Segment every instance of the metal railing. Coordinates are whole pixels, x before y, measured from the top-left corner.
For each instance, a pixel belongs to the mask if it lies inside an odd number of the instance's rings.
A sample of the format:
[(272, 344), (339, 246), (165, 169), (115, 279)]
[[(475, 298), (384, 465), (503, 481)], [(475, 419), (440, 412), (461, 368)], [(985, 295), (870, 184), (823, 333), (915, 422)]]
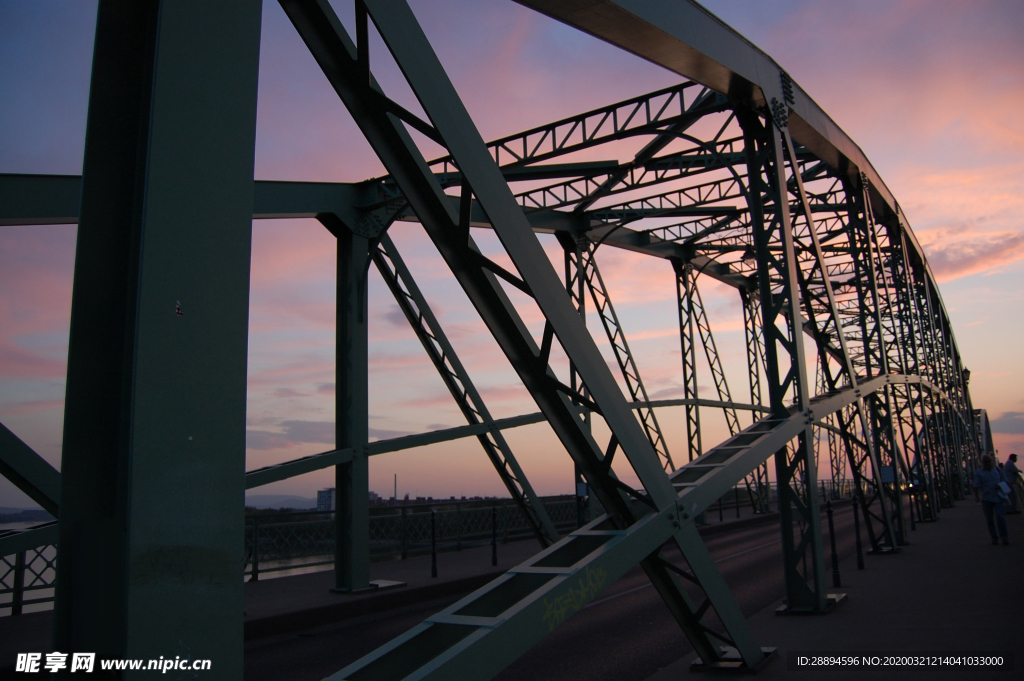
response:
[[(492, 523), (496, 521), (499, 540), (503, 543), (533, 536), (528, 521), (510, 499), (458, 501), (445, 500), (405, 505), (371, 507), (369, 522), (370, 561), (376, 562), (429, 554), (431, 550), (431, 513), (434, 511), (437, 551), (453, 551), (489, 543), (492, 535)], [(258, 580), (261, 573), (302, 569), (333, 564), (335, 548), (334, 512), (297, 511), (293, 512), (252, 514), (246, 518), (245, 573), (252, 580)], [(558, 531), (569, 532), (577, 527), (577, 503), (574, 496), (541, 498)]]
[[(47, 609), (32, 606), (53, 603), (56, 574), (56, 547), (53, 543), (26, 549), (10, 555), (0, 555), (0, 615), (20, 615), (33, 610)], [(19, 533), (15, 531), (0, 532), (0, 538)]]
[[(529, 524), (510, 499), (456, 501), (442, 500), (404, 505), (371, 507), (369, 522), (370, 561), (377, 562), (430, 554), (431, 550), (431, 513), (434, 513), (437, 551), (454, 551), (488, 544), (495, 530), (501, 543), (529, 538), (532, 534)], [(335, 549), (334, 513), (311, 511), (270, 512), (246, 514), (243, 576), (258, 581), (260, 574), (333, 565)], [(0, 555), (0, 615), (19, 615), (52, 603), (54, 596), (57, 549), (56, 544), (46, 544), (9, 555)], [(566, 533), (578, 527), (578, 500), (573, 495), (541, 498), (558, 531)], [(727, 493), (705, 513), (704, 522), (721, 521), (751, 504), (746, 489), (738, 487)], [(822, 501), (850, 497), (853, 491), (853, 481), (835, 481), (820, 481), (817, 491)], [(771, 486), (772, 504), (777, 499), (774, 482)], [(0, 531), (0, 538), (19, 531)]]

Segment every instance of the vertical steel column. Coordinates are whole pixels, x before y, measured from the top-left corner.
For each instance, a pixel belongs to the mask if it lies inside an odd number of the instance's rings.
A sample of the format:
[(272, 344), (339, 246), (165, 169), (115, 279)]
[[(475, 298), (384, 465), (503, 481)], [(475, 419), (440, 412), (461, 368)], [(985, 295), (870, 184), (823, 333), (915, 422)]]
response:
[[(929, 451), (932, 455), (932, 463), (938, 504), (942, 507), (951, 507), (954, 503), (948, 466), (948, 458), (944, 442), (941, 403), (933, 391), (921, 388), (922, 402), (926, 411), (923, 437), (927, 439)], [(908, 290), (911, 296), (911, 308), (914, 315), (915, 336), (919, 343), (919, 365), (918, 374), (938, 385), (936, 364), (934, 356), (934, 346), (927, 306), (924, 301), (925, 291), (923, 277), (927, 276), (921, 268), (911, 267), (911, 263), (907, 261)], [(901, 248), (905, 258), (907, 253), (905, 235), (901, 239)]]
[[(824, 612), (829, 605), (824, 574), (823, 548), (817, 495), (807, 489), (816, 483), (806, 360), (803, 343), (796, 256), (789, 208), (781, 129), (786, 123), (783, 111), (776, 121), (769, 117), (763, 126), (755, 113), (740, 109), (737, 115), (743, 129), (747, 159), (748, 187), (747, 196), (758, 268), (758, 279), (765, 347), (766, 372), (772, 415), (787, 419), (791, 413), (787, 394), (791, 391), (795, 409), (807, 416), (806, 429), (801, 433), (793, 457), (786, 446), (774, 454), (783, 549), (787, 612)], [(765, 220), (765, 203), (773, 204), (774, 212), (770, 223)], [(811, 565), (801, 571), (809, 553)]]
[[(740, 289), (741, 302), (743, 314), (747, 365), (751, 404), (763, 405), (761, 386), (761, 367), (764, 362), (764, 339), (760, 324), (759, 304), (755, 291)], [(771, 504), (771, 492), (768, 474), (768, 461), (757, 467), (744, 481), (755, 513), (769, 513)], [(752, 424), (760, 419), (760, 413), (751, 410)]]
[[(948, 337), (940, 305), (933, 306), (934, 330), (936, 339), (940, 386), (947, 399), (943, 404), (946, 417), (947, 434), (949, 439), (950, 452), (951, 488), (957, 500), (966, 499), (966, 491), (964, 487), (964, 468), (958, 409), (954, 392), (954, 382)], [(932, 297), (930, 280), (926, 279), (926, 286), (929, 291), (929, 306)]]
[(370, 255), (368, 238), (340, 228), (337, 233), (336, 364), (335, 428), (337, 448), (353, 448), (352, 461), (335, 466), (335, 534), (336, 540), (335, 563), (335, 591), (356, 592), (369, 588), (369, 518), (368, 461), (366, 450), (368, 438), (368, 363), (367, 276)]
[(964, 426), (967, 437), (967, 455), (969, 459), (969, 469), (976, 470), (980, 465), (981, 445), (981, 433), (974, 415), (974, 410), (969, 391), (969, 380), (966, 368), (962, 365), (960, 357), (953, 342), (957, 365), (960, 369), (959, 374), (962, 379), (962, 400), (965, 422)]
[[(916, 459), (910, 462), (911, 480), (913, 487), (913, 501), (918, 509), (918, 521), (936, 520), (938, 512), (934, 479), (932, 456), (927, 435), (927, 420), (924, 409), (924, 388), (907, 384), (901, 387), (905, 400), (902, 406), (910, 423), (906, 424), (901, 421), (901, 433), (904, 439), (904, 452), (911, 446)], [(899, 349), (903, 374), (921, 374), (921, 355), (919, 351), (919, 327), (916, 320), (912, 303), (912, 285), (904, 247), (902, 230), (888, 230), (889, 272), (894, 289), (895, 305), (890, 301), (890, 309), (896, 335), (895, 344)], [(866, 204), (868, 200), (865, 182), (863, 199)], [(904, 425), (908, 425), (909, 433), (904, 431)], [(912, 478), (916, 472), (917, 482)]]
[(693, 269), (692, 264), (673, 261), (676, 275), (677, 301), (679, 316), (684, 392), (687, 435), (688, 453), (688, 461), (692, 461), (702, 454), (699, 405), (695, 402), (699, 398), (696, 368), (696, 354), (694, 330)]
[(60, 513), (60, 559), (57, 566), (54, 650), (95, 652), (101, 658), (209, 657), (222, 678), (242, 677), (242, 573), (247, 343), (255, 128), (261, 16), (260, 0), (216, 4), (198, 0), (118, 2), (103, 0), (99, 4), (87, 126), (69, 344)]
[(730, 436), (737, 434), (741, 429), (736, 409), (732, 405), (731, 393), (713, 334), (699, 290), (697, 283), (697, 273), (696, 269), (691, 269), (692, 278), (691, 283), (691, 295), (693, 319), (697, 329), (713, 379), (719, 401), (726, 403), (723, 410)]
[[(760, 367), (763, 362), (763, 338), (760, 326), (760, 315), (756, 292), (740, 288), (741, 304), (743, 313), (748, 376), (750, 389), (751, 404), (762, 405), (761, 376), (761, 371)], [(752, 424), (758, 420), (758, 413), (751, 411)]]
[(947, 340), (946, 345), (950, 369), (951, 389), (951, 395), (958, 411), (959, 417), (956, 422), (960, 439), (961, 463), (963, 468), (965, 496), (970, 484), (969, 478), (974, 470), (972, 462), (976, 465), (978, 438), (975, 431), (973, 414), (969, 406), (970, 402), (967, 386), (966, 370), (962, 363), (949, 319), (943, 315), (944, 327)]
[[(831, 371), (829, 357), (834, 355), (840, 367), (840, 375), (845, 377), (846, 383), (856, 389), (859, 382), (839, 314), (830, 276), (817, 232), (816, 222), (803, 183), (794, 146), (787, 127), (782, 127), (781, 134), (784, 148), (789, 157), (793, 175), (792, 183), (797, 191), (800, 208), (806, 222), (810, 244), (802, 243), (803, 251), (810, 251), (809, 270), (806, 274), (798, 267), (797, 277), (800, 284), (808, 319), (817, 341), (819, 362), (823, 377), (831, 391), (839, 387), (838, 377)], [(878, 418), (868, 418), (865, 399), (858, 395), (855, 411), (864, 436), (864, 446), (872, 464), (879, 507), (878, 519), (882, 526), (888, 545), (895, 546), (894, 532), (886, 496), (886, 489), (882, 479), (878, 444), (883, 441), (879, 436)], [(854, 461), (850, 423), (839, 411), (837, 417), (851, 460)], [(861, 320), (872, 309), (877, 309), (877, 298), (860, 306)], [(875, 550), (884, 550), (876, 540), (869, 521), (868, 527)], [(816, 307), (823, 308), (823, 323), (818, 323)], [(870, 518), (868, 505), (862, 495), (866, 519)], [(839, 344), (826, 345), (825, 338), (834, 339)], [(874, 393), (867, 398), (877, 404)]]
[[(900, 232), (898, 241), (889, 237), (897, 251), (903, 274), (902, 301), (905, 311), (907, 335), (910, 340), (913, 359), (913, 372), (923, 378), (927, 376), (925, 366), (928, 362), (924, 344), (924, 331), (918, 306), (917, 287), (912, 269), (906, 253), (905, 235)], [(928, 492), (931, 517), (936, 518), (942, 503), (941, 495), (945, 492), (940, 486), (941, 462), (937, 462), (938, 456), (931, 435), (931, 420), (934, 414), (930, 391), (918, 385), (916, 391), (918, 409), (917, 413), (921, 424), (917, 436), (919, 449), (925, 454), (925, 474)]]
[[(556, 235), (563, 248), (564, 258), (564, 278), (566, 290), (574, 307), (586, 325), (586, 285), (582, 260), (584, 248), (589, 248), (589, 242), (585, 236), (578, 236), (559, 231)], [(597, 516), (598, 509), (597, 495), (589, 492), (588, 485), (579, 464), (574, 462), (574, 492), (577, 504), (577, 521), (579, 528)], [(570, 390), (589, 400), (589, 395), (574, 363), (570, 358), (569, 375)], [(583, 428), (590, 433), (592, 415), (589, 409), (578, 400), (572, 399), (572, 404), (580, 410)]]

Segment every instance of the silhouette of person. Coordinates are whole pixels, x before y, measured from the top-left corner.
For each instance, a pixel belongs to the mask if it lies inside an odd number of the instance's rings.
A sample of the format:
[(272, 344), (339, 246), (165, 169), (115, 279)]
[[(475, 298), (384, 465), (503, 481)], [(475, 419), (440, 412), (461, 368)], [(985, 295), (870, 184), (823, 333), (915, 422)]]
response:
[(1005, 546), (1009, 544), (1007, 528), (1005, 517), (1006, 504), (999, 485), (1003, 480), (1002, 473), (994, 467), (992, 457), (986, 454), (981, 458), (982, 468), (975, 472), (972, 486), (976, 501), (981, 504), (993, 545), (999, 544), (1000, 539)]
[(1018, 505), (1018, 496), (1020, 485), (1020, 471), (1016, 464), (1017, 458), (1017, 454), (1013, 453), (1009, 457), (1003, 468), (1003, 473), (1004, 479), (1011, 489), (1009, 496), (1009, 508), (1007, 513), (1013, 514), (1022, 513)]

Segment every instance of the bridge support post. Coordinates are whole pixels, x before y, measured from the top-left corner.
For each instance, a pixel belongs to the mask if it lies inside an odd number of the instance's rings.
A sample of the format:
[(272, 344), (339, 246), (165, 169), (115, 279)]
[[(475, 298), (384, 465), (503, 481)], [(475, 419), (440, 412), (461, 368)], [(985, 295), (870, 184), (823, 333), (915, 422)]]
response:
[(694, 328), (694, 302), (693, 297), (694, 277), (692, 264), (674, 263), (676, 276), (677, 302), (679, 317), (684, 397), (688, 401), (685, 406), (688, 453), (688, 461), (692, 461), (702, 455), (702, 450), (699, 405), (695, 402), (698, 398), (698, 384), (696, 368), (696, 346)]
[(69, 342), (56, 593), (54, 650), (95, 652), (100, 658), (209, 658), (222, 679), (242, 677), (242, 650), (246, 372), (255, 129), (261, 19), (261, 0), (214, 4), (197, 0), (117, 2), (99, 4), (88, 115)]
[[(761, 318), (756, 291), (741, 288), (740, 293), (743, 314), (748, 378), (750, 390), (751, 404), (762, 404), (761, 379), (761, 366), (764, 362), (764, 337), (760, 326)], [(751, 500), (753, 513), (769, 513), (771, 509), (771, 486), (768, 474), (768, 462), (760, 465), (746, 478), (744, 482)], [(752, 412), (752, 421), (756, 423), (759, 418), (758, 413)]]
[[(578, 241), (575, 235), (561, 232), (556, 235), (563, 248), (564, 260), (564, 277), (566, 289), (573, 306), (586, 324), (586, 287), (584, 267), (582, 262), (583, 250), (587, 245)], [(579, 528), (596, 518), (598, 509), (597, 496), (591, 490), (578, 463), (574, 463), (574, 489), (576, 490), (577, 524)], [(589, 395), (576, 367), (570, 359), (569, 384), (571, 390), (587, 398)], [(574, 404), (581, 412), (583, 426), (589, 434), (591, 426), (591, 411), (577, 400), (573, 400)]]
[(370, 257), (368, 239), (347, 229), (337, 229), (336, 378), (336, 448), (353, 448), (352, 461), (335, 466), (336, 549), (335, 554), (335, 591), (356, 592), (369, 589), (369, 531), (368, 462), (366, 448), (368, 437), (368, 367), (367, 272)]

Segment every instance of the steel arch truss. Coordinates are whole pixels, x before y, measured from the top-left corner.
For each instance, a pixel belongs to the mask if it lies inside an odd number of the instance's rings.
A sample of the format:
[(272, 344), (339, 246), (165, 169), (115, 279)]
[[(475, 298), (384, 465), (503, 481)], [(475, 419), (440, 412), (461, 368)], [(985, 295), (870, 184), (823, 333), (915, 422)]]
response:
[[(640, 564), (706, 666), (754, 669), (771, 650), (759, 647), (693, 525), (700, 513), (743, 481), (756, 512), (770, 510), (774, 476), (783, 543), (786, 611), (821, 614), (831, 607), (824, 576), (818, 485), (826, 447), (832, 494), (842, 493), (849, 478), (874, 551), (894, 553), (905, 540), (904, 520), (931, 521), (963, 496), (980, 447), (964, 366), (928, 264), (896, 202), (859, 150), (774, 62), (687, 1), (659, 11), (622, 0), (595, 0), (606, 11), (577, 13), (563, 0), (522, 2), (680, 73), (682, 83), (485, 144), (405, 0), (357, 0), (354, 41), (326, 0), (278, 0), (389, 175), (357, 185), (256, 182), (255, 217), (315, 217), (352, 245), (352, 263), (375, 264), (468, 422), (457, 429), (369, 443), (363, 437), (339, 438), (339, 449), (247, 473), (247, 489), (329, 466), (342, 466), (370, 455), (464, 436), (476, 436), (545, 549), (540, 554), (333, 676), (337, 679), (484, 679), (492, 677), (631, 568)], [(386, 232), (395, 219), (420, 222), (541, 412), (494, 420)], [(624, 249), (647, 256), (675, 278), (682, 358), (682, 400), (652, 401), (596, 260), (603, 248)], [(605, 514), (560, 539), (501, 433), (503, 427), (547, 421)], [(75, 178), (0, 177), (0, 225), (72, 221)], [(698, 281), (734, 289), (742, 315), (749, 402), (735, 402)], [(39, 465), (39, 457), (3, 427), (0, 472), (55, 509), (60, 475)], [(422, 118), (388, 98), (373, 78), (368, 36), (375, 27), (426, 115)], [(688, 462), (676, 469), (655, 410), (673, 405), (685, 408)], [(622, 378), (615, 378), (585, 323), (588, 291)], [(722, 408), (729, 438), (710, 449), (701, 429), (701, 409)], [(483, 254), (471, 234), (480, 227), (493, 230), (511, 267)], [(512, 298), (521, 294), (544, 316), (543, 332), (532, 336)], [(555, 234), (564, 252), (564, 278), (552, 266), (536, 234)], [(637, 43), (617, 27), (658, 26), (661, 49)], [(575, 162), (571, 154), (604, 146), (615, 159), (629, 145), (628, 160)], [(698, 352), (703, 351), (718, 400), (698, 395)], [(413, 132), (443, 147), (448, 155), (430, 162), (419, 150)], [(630, 467), (641, 485), (625, 485), (614, 472), (613, 462)], [(561, 375), (551, 358), (556, 347), (569, 359)], [(599, 418), (611, 436), (599, 442), (591, 426)], [(346, 274), (352, 290), (364, 285), (353, 265)], [(752, 424), (742, 427), (738, 410), (752, 411)]]

